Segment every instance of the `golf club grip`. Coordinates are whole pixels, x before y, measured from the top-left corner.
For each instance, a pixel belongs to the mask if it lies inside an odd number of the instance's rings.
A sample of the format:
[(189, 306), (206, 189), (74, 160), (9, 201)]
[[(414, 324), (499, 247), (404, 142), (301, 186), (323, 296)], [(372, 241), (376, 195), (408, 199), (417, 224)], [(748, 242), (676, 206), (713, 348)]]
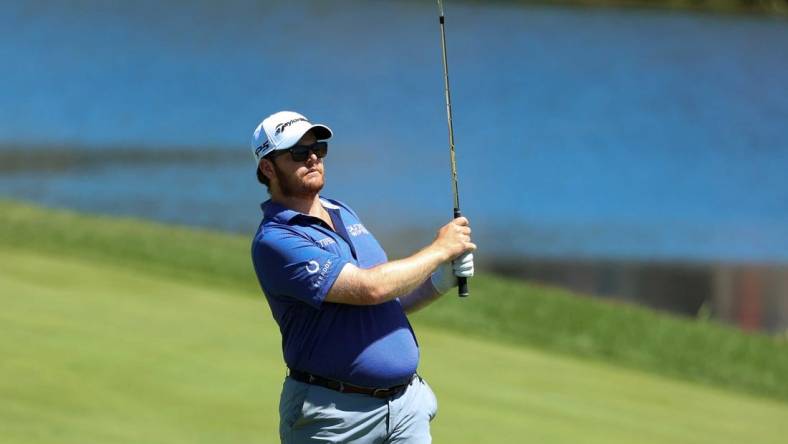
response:
[[(458, 297), (465, 297), (469, 296), (469, 292), (468, 285), (466, 277), (457, 277), (458, 285)], [(459, 208), (454, 208), (454, 217), (457, 218), (462, 216), (461, 212)]]
[(461, 297), (465, 297), (469, 296), (469, 292), (468, 288), (467, 279), (466, 277), (458, 277), (458, 296)]

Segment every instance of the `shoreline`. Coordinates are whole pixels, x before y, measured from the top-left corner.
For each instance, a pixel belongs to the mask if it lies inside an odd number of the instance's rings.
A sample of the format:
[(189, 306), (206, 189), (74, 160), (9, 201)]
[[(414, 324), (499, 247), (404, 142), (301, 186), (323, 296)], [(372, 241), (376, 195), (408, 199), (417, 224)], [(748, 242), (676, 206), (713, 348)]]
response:
[[(503, 277), (560, 287), (596, 299), (625, 302), (689, 318), (713, 319), (745, 331), (761, 331), (771, 334), (783, 335), (788, 333), (788, 303), (783, 302), (788, 294), (788, 264), (752, 261), (693, 261), (676, 258), (665, 260), (643, 257), (591, 257), (577, 256), (555, 257), (534, 255), (532, 250), (513, 254), (492, 250), (477, 252), (477, 264), (478, 270), (492, 272)], [(430, 233), (420, 231), (381, 236), (379, 240), (391, 259), (410, 255), (419, 246), (431, 241)], [(96, 217), (113, 220), (140, 220), (146, 223), (222, 235), (244, 241), (249, 234), (206, 226), (190, 225), (134, 216), (123, 216), (104, 214)], [(50, 212), (75, 211), (79, 214), (93, 215), (93, 212), (59, 206), (55, 207), (34, 203)]]
[(630, 10), (673, 11), (680, 12), (759, 16), (788, 17), (788, 1), (780, 0), (767, 1), (759, 0), (750, 1), (738, 0), (727, 1), (713, 0), (669, 0), (659, 1), (637, 0), (560, 0), (556, 1), (540, 0), (495, 0), (487, 2), (470, 0), (464, 3), (485, 4), (518, 4), (524, 6), (542, 6), (576, 8), (600, 8)]

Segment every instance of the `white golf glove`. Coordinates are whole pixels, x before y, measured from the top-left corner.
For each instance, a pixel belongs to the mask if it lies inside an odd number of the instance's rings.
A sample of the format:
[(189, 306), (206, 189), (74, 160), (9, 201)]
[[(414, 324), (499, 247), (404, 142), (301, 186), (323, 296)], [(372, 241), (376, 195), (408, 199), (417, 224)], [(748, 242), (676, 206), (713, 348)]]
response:
[(442, 294), (457, 286), (457, 277), (472, 277), (474, 273), (473, 253), (468, 252), (450, 262), (446, 262), (440, 265), (436, 271), (432, 274), (430, 279), (433, 286), (438, 293)]

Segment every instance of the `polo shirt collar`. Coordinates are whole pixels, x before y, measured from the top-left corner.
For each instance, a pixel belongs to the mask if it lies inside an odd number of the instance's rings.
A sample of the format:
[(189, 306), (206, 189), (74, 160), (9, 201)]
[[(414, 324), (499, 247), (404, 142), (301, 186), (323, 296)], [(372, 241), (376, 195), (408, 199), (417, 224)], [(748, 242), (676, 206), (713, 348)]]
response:
[[(279, 223), (285, 224), (289, 224), (292, 219), (300, 215), (303, 216), (308, 216), (304, 214), (286, 207), (269, 199), (261, 204), (261, 208), (263, 212), (263, 220), (266, 221), (272, 220)], [(326, 209), (335, 210), (340, 210), (339, 206), (334, 204), (328, 200), (321, 197), (320, 199), (321, 203)]]
[(323, 207), (327, 209), (338, 210), (340, 209), (340, 207), (331, 202), (329, 199), (323, 198), (321, 197), (320, 199), (323, 206)]

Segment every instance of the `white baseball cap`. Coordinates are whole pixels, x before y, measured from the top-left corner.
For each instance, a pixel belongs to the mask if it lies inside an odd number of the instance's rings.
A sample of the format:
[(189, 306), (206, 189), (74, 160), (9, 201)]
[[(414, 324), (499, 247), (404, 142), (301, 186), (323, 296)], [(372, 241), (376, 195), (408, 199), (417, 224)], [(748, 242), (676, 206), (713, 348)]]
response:
[(298, 113), (290, 111), (280, 111), (265, 118), (254, 130), (251, 146), (256, 165), (266, 155), (275, 150), (287, 149), (295, 145), (307, 131), (313, 130), (317, 140), (325, 140), (331, 138), (333, 134), (330, 128), (322, 124), (313, 124), (304, 116)]

